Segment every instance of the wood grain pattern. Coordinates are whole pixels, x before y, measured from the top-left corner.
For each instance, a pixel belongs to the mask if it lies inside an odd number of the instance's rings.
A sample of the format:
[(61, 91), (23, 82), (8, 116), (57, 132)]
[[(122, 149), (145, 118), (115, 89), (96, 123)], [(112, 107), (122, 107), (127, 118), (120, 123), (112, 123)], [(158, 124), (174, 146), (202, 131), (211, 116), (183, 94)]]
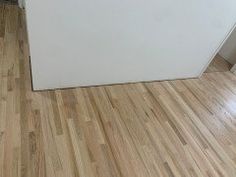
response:
[(173, 177), (236, 177), (236, 76), (229, 72), (206, 73), (199, 79), (182, 80), (109, 86), (38, 92), (31, 92), (28, 45), (26, 36), (24, 11), (20, 10), (15, 6), (0, 6), (0, 125), (0, 177)]

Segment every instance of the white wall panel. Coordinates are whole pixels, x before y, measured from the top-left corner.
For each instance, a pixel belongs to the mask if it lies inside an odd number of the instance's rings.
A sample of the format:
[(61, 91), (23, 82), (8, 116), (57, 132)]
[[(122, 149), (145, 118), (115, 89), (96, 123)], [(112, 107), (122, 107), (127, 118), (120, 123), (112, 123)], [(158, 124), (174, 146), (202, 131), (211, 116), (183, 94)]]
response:
[(230, 0), (123, 0), (26, 0), (27, 19), (31, 52), (33, 79), (34, 89), (42, 89), (107, 84), (140, 81), (160, 80), (180, 78), (196, 77), (200, 75), (203, 69), (212, 57), (221, 43), (226, 37), (236, 22), (236, 0)]

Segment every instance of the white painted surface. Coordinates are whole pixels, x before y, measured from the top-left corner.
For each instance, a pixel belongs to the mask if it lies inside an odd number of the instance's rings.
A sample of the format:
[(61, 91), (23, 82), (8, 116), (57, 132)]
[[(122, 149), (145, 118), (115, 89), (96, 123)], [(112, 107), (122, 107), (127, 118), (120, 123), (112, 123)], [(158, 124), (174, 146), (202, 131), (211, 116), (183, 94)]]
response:
[(24, 8), (25, 6), (25, 0), (18, 0), (18, 3), (20, 8)]
[(219, 53), (220, 55), (232, 64), (236, 64), (236, 29), (235, 29), (226, 42), (223, 46)]
[(195, 77), (199, 76), (202, 70), (232, 28), (236, 20), (236, 0), (190, 0), (98, 0), (31, 0), (26, 2), (28, 25), (32, 63), (33, 81), (34, 89), (42, 89), (107, 84), (139, 81), (160, 80), (180, 78)]

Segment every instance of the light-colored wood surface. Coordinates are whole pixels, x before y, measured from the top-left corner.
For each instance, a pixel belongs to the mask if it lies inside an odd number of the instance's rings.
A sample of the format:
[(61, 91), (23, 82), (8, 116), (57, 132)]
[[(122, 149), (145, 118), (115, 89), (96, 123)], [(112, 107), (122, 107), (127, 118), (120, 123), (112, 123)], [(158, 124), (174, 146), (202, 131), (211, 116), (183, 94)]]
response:
[(205, 72), (205, 73), (216, 72), (223, 72), (230, 71), (231, 67), (232, 69), (232, 64), (231, 64), (226, 60), (218, 54), (212, 61)]
[(195, 79), (149, 83), (145, 84), (133, 84), (110, 86), (39, 92), (32, 92), (31, 88), (28, 55), (28, 46), (25, 29), (24, 13), (14, 6), (0, 6), (0, 132), (0, 177), (174, 177), (198, 177), (236, 177), (236, 76), (229, 72), (206, 73), (199, 79)]

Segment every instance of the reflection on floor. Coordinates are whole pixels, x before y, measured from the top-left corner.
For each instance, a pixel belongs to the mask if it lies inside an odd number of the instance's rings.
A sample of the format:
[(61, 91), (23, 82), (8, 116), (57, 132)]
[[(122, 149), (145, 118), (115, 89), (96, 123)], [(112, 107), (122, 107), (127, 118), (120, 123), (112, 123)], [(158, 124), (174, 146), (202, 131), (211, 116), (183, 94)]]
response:
[(109, 86), (38, 92), (32, 92), (30, 79), (28, 41), (25, 28), (24, 13), (15, 6), (0, 7), (0, 152), (0, 177), (175, 177), (235, 177), (236, 171), (236, 76), (229, 72), (204, 73), (200, 79), (192, 79), (160, 82), (129, 84)]
[(232, 66), (229, 62), (219, 55), (217, 55), (212, 61), (205, 72), (205, 73), (216, 72), (222, 72), (231, 71), (229, 70), (233, 67)]

